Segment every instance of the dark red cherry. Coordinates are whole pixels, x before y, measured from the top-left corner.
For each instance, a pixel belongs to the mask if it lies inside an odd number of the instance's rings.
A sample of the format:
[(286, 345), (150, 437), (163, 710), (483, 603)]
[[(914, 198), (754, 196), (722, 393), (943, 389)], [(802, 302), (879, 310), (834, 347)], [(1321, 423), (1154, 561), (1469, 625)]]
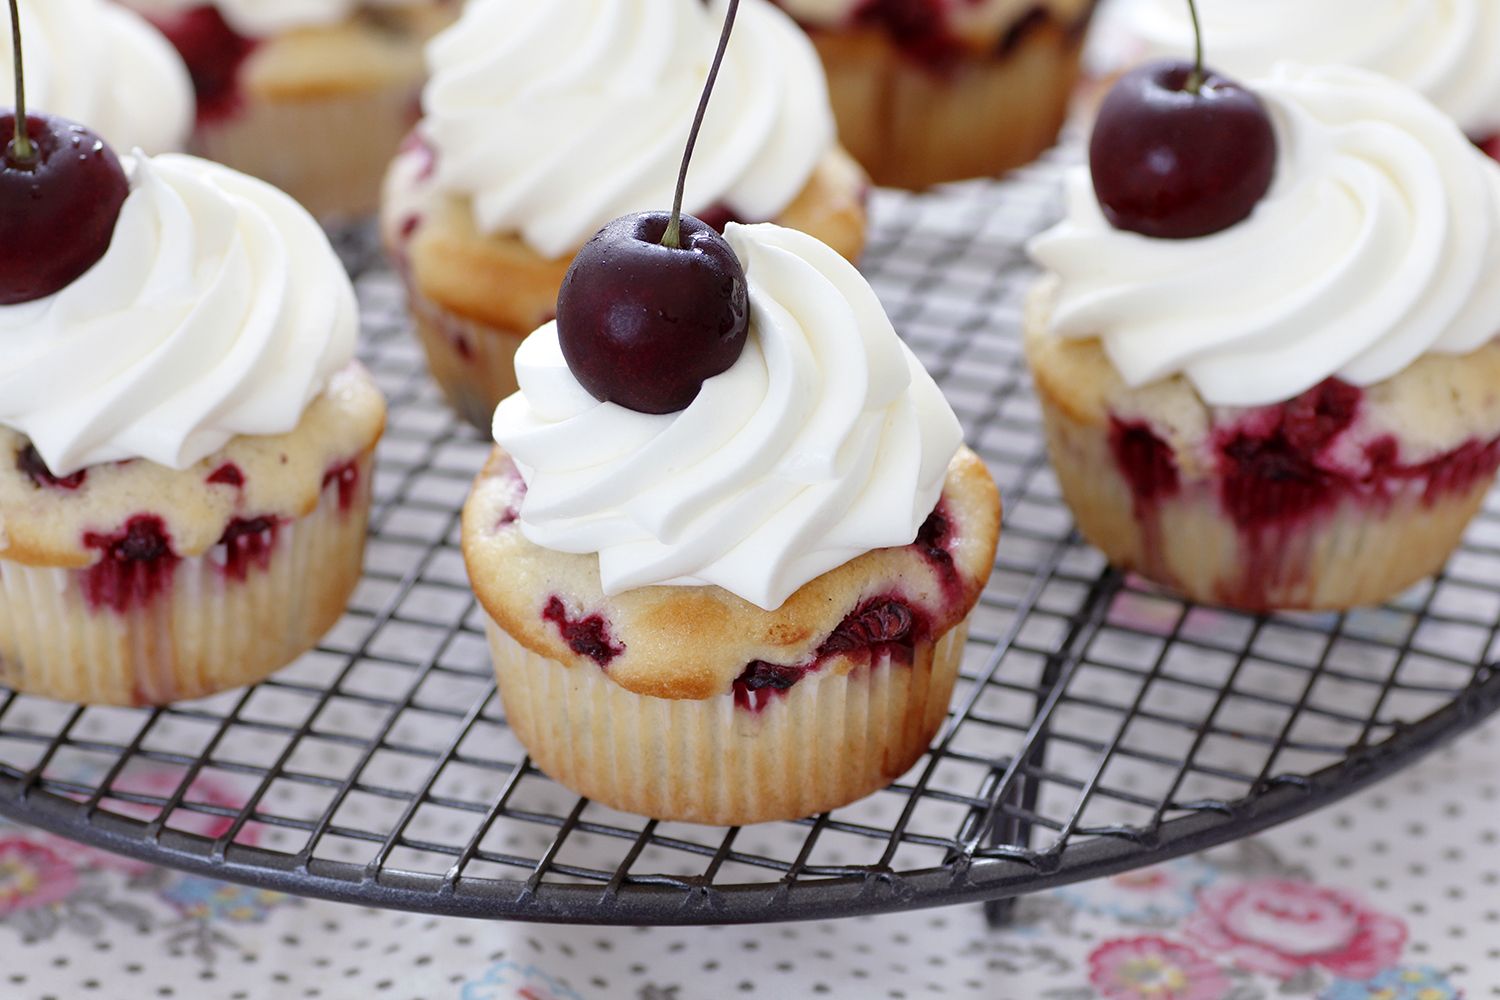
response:
[(0, 304), (9, 305), (43, 298), (69, 285), (101, 258), (109, 247), (122, 206), (130, 186), (117, 157), (97, 134), (80, 125), (48, 115), (27, 115), (26, 121), (32, 156), (19, 156), (14, 140), (15, 114), (0, 116), (0, 223)]
[(606, 226), (580, 250), (565, 278), (558, 298), (557, 319), (561, 349), (572, 373), (595, 398), (645, 413), (662, 414), (684, 410), (696, 397), (704, 381), (729, 369), (742, 353), (748, 334), (749, 309), (746, 273), (730, 245), (708, 225), (693, 216), (682, 215), (680, 245), (675, 248), (661, 244), (671, 216), (666, 211), (624, 216)]
[(211, 121), (225, 117), (238, 107), (240, 96), (238, 80), (241, 64), (257, 45), (256, 41), (241, 35), (229, 26), (216, 6), (206, 5), (177, 12), (152, 16), (152, 21), (178, 50), (188, 68), (196, 92), (199, 121)]
[(1259, 97), (1242, 86), (1208, 69), (1198, 88), (1191, 87), (1194, 65), (1183, 61), (1161, 61), (1145, 65), (1121, 77), (1101, 106), (1090, 144), (1090, 163), (1096, 195), (1107, 219), (1114, 227), (1158, 238), (1181, 239), (1200, 237), (1221, 231), (1247, 218), (1272, 184), (1277, 158), (1277, 142), (1271, 119)]

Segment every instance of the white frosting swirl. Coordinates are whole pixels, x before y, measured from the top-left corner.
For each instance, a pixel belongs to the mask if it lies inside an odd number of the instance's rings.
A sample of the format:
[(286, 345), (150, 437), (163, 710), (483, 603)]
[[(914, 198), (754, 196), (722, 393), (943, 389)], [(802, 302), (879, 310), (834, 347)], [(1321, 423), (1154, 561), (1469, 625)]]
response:
[(269, 435), (290, 432), (330, 376), (351, 360), (358, 321), (351, 284), (323, 233), (305, 210), (275, 188), (214, 163), (170, 153), (156, 158), (125, 157), (131, 188), (106, 255), (72, 285), (42, 300), (0, 307), (0, 423), (29, 436), (50, 469), (60, 476), (97, 463), (140, 458), (181, 470), (212, 453), (237, 435)]
[[(163, 36), (136, 14), (103, 0), (20, 0), (28, 108), (73, 120), (95, 130), (120, 153), (139, 146), (153, 153), (183, 149), (194, 122), (193, 84), (179, 55)], [(14, 106), (14, 63), (8, 37), (0, 47), (0, 105)]]
[(1248, 219), (1219, 233), (1192, 240), (1154, 239), (1112, 228), (1100, 210), (1085, 168), (1069, 176), (1069, 210), (1066, 220), (1031, 243), (1033, 257), (1062, 278), (1052, 324), (1065, 337), (1098, 337), (1128, 385), (1139, 386), (1181, 372), (1210, 405), (1255, 406), (1288, 400), (1331, 375), (1363, 387), (1394, 376), (1424, 353), (1463, 354), (1479, 348), (1500, 330), (1500, 167), (1471, 145), (1451, 121), (1421, 96), (1386, 77), (1355, 69), (1283, 67), (1254, 86), (1273, 116), (1280, 148), (1276, 181)]
[[(1210, 64), (1241, 79), (1264, 76), (1282, 59), (1309, 64), (1347, 64), (1385, 73), (1421, 91), (1459, 124), (1472, 138), (1486, 139), (1500, 130), (1500, 2), (1491, 0), (1198, 0)], [(1137, 37), (1149, 55), (1188, 55), (1192, 48), (1192, 28), (1184, 0), (1132, 0), (1119, 14), (1126, 31)]]
[(363, 7), (386, 7), (415, 6), (434, 0), (124, 0), (131, 6), (152, 16), (178, 13), (208, 4), (218, 8), (228, 25), (243, 37), (266, 38), (301, 28), (334, 24), (345, 21)]
[[(428, 51), (432, 78), (424, 94), (424, 132), (437, 153), (437, 188), (472, 196), (476, 224), (485, 233), (515, 232), (544, 257), (561, 258), (575, 250), (607, 222), (631, 212), (670, 207), (685, 142), (720, 34), (724, 0), (471, 0), (458, 23), (433, 41)], [(835, 131), (825, 78), (814, 48), (792, 21), (765, 0), (745, 0), (689, 172), (685, 209), (694, 214), (721, 203), (745, 219), (773, 219), (797, 196), (834, 142)]]
[(751, 311), (750, 337), (741, 358), (724, 374), (708, 380), (696, 400), (680, 414), (648, 415), (596, 400), (575, 380), (563, 359), (554, 322), (526, 339), (516, 357), (521, 391), (501, 403), (494, 418), (495, 439), (512, 454), (529, 487), (519, 518), (525, 536), (543, 547), (574, 553), (597, 553), (606, 594), (649, 585), (716, 585), (770, 611), (810, 580), (872, 549), (910, 544), (940, 496), (949, 463), (962, 441), (959, 423), (934, 382), (896, 335), (873, 291), (852, 265), (814, 237), (773, 225), (729, 226), (726, 236), (748, 271)]

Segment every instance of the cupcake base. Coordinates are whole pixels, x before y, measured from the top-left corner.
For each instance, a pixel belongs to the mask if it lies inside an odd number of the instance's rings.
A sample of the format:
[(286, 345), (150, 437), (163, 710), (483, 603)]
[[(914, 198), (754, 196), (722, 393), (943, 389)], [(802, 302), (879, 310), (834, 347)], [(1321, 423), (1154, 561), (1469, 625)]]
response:
[[(248, 96), (230, 117), (200, 123), (192, 142), (192, 152), (265, 180), (292, 196), (313, 214), (323, 219), (351, 219), (371, 214), (378, 206), (385, 168), (416, 120), (420, 94), (418, 83), (405, 81), (374, 90), (271, 98)], [(295, 138), (295, 149), (287, 146)]]
[(1139, 573), (1194, 600), (1259, 612), (1282, 609), (1339, 610), (1385, 601), (1443, 566), (1491, 487), (1500, 464), (1500, 340), (1463, 356), (1424, 355), (1391, 379), (1361, 388), (1332, 377), (1284, 403), (1254, 408), (1210, 407), (1180, 375), (1137, 388), (1127, 386), (1096, 339), (1064, 339), (1049, 332), (1053, 282), (1048, 278), (1027, 303), (1025, 347), (1044, 419), (1053, 468), (1081, 532), (1119, 568)]
[(1220, 485), (1210, 480), (1182, 487), (1170, 498), (1143, 495), (1139, 481), (1119, 472), (1118, 444), (1112, 445), (1110, 431), (1071, 420), (1060, 407), (1044, 406), (1049, 448), (1060, 486), (1083, 535), (1118, 567), (1138, 573), (1198, 601), (1258, 612), (1281, 609), (1340, 610), (1382, 602), (1442, 568), (1489, 491), (1500, 455), (1493, 446), (1450, 456), (1436, 477), (1453, 479), (1454, 488), (1434, 488), (1432, 477), (1402, 478), (1379, 495), (1351, 495), (1310, 516), (1277, 516), (1270, 505), (1257, 523), (1243, 524), (1226, 515)]
[(0, 559), (0, 683), (29, 694), (69, 701), (127, 706), (156, 705), (197, 698), (264, 679), (313, 646), (340, 617), (360, 577), (369, 510), (373, 451), (342, 467), (339, 475), (326, 483), (314, 511), (290, 522), (257, 524), (197, 557), (176, 558), (167, 550), (154, 559), (123, 562), (112, 548), (95, 566), (75, 569), (27, 565)]
[(935, 640), (916, 643), (909, 661), (878, 653), (859, 659), (836, 657), (784, 692), (727, 693), (702, 700), (675, 700), (635, 694), (609, 679), (605, 670), (551, 660), (528, 649), (491, 621), (487, 627), (506, 718), (540, 769), (567, 787), (613, 808), (666, 820), (728, 825), (795, 819), (838, 808), (887, 786), (921, 759), (943, 722), (958, 673), (968, 629), (967, 619)]
[(1043, 18), (1024, 26), (1016, 40), (998, 52), (963, 53), (932, 66), (909, 55), (880, 27), (809, 31), (826, 67), (841, 140), (880, 186), (919, 189), (943, 182), (997, 175), (1033, 160), (1054, 143), (1065, 120), (1078, 75), (1084, 28)]
[(426, 355), (429, 369), (449, 404), (461, 418), (483, 431), (488, 431), (498, 402), (518, 390), (514, 362), (515, 354), (528, 333), (501, 329), (447, 311), (423, 295), (412, 282), (406, 281), (406, 288), (414, 329)]

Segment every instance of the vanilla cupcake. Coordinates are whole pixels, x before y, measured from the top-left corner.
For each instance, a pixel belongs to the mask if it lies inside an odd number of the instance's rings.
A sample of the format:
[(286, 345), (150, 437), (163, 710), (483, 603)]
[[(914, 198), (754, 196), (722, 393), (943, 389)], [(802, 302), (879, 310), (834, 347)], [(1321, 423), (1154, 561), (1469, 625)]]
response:
[(123, 158), (128, 188), (103, 257), (60, 290), (0, 309), (0, 683), (30, 694), (94, 703), (156, 706), (258, 681), (308, 649), (339, 616), (360, 574), (375, 444), (383, 428), (384, 402), (366, 372), (352, 361), (357, 319), (352, 287), (322, 232), (307, 212), (270, 186), (207, 161), (172, 155)]
[(375, 211), (384, 169), (414, 121), (424, 74), (421, 46), (456, 15), (457, 0), (121, 0), (145, 14), (173, 42), (186, 61), (197, 93), (197, 119), (191, 151), (265, 180), (287, 192), (319, 217), (355, 217)]
[(920, 189), (941, 182), (996, 175), (1030, 161), (1053, 144), (1064, 121), (1078, 76), (1081, 47), (1097, 0), (936, 0), (921, 4), (870, 3), (865, 0), (775, 0), (807, 28), (826, 66), (841, 139), (879, 185)]
[[(105, 0), (19, 0), (20, 25), (25, 44), (26, 91), (30, 104), (73, 121), (85, 122), (118, 150), (142, 149), (151, 154), (185, 149), (194, 121), (194, 99), (191, 81), (183, 61), (157, 30), (138, 15)], [(0, 106), (15, 106), (13, 49), (8, 41), (0, 47)]]
[[(387, 179), (382, 215), (383, 238), (407, 283), (410, 307), (433, 373), (457, 412), (486, 429), (496, 404), (516, 389), (513, 356), (523, 337), (553, 316), (560, 285), (575, 252), (604, 224), (624, 214), (671, 204), (677, 168), (720, 31), (724, 4), (691, 0), (473, 0), (457, 25), (431, 43), (428, 55), (432, 76), (423, 96), (424, 119)], [(765, 0), (745, 0), (687, 184), (685, 210), (718, 227), (729, 221), (775, 221), (811, 233), (852, 259), (864, 245), (866, 177), (837, 144), (826, 86), (815, 52), (794, 24)]]
[(516, 356), (522, 389), (495, 413), (496, 448), (464, 509), (463, 546), (470, 577), (485, 612), (506, 718), (541, 769), (575, 791), (617, 808), (669, 819), (729, 825), (791, 818), (839, 807), (890, 783), (919, 760), (944, 718), (963, 653), (968, 618), (991, 571), (1000, 523), (997, 490), (935, 384), (896, 336), (872, 290), (850, 263), (817, 239), (776, 225), (727, 225), (726, 238), (748, 275), (749, 331), (743, 353), (681, 412), (654, 415), (595, 400), (569, 368), (555, 321), (530, 336)]
[[(1500, 147), (1500, 4), (1493, 0), (1453, 0), (1443, 3), (1413, 0), (1197, 0), (1206, 45), (1219, 68), (1243, 78), (1264, 76), (1282, 59), (1307, 64), (1344, 64), (1384, 73), (1418, 90), (1458, 123), (1468, 136), (1494, 154)], [(1187, 5), (1181, 0), (1127, 0), (1112, 21), (1129, 40), (1125, 48), (1139, 58), (1191, 55), (1193, 33)]]
[(1031, 254), (1048, 271), (1026, 314), (1026, 348), (1044, 413), (1054, 468), (1083, 533), (1116, 563), (1198, 600), (1250, 609), (1343, 608), (1385, 600), (1441, 567), (1489, 490), (1500, 462), (1500, 282), (1500, 167), (1482, 155), (1437, 107), (1390, 78), (1354, 69), (1283, 67), (1253, 87), (1268, 110), (1276, 136), (1275, 180), (1248, 217), (1214, 234), (1188, 239), (1153, 238), (1113, 227), (1084, 168), (1069, 176), (1067, 219), (1032, 243)]

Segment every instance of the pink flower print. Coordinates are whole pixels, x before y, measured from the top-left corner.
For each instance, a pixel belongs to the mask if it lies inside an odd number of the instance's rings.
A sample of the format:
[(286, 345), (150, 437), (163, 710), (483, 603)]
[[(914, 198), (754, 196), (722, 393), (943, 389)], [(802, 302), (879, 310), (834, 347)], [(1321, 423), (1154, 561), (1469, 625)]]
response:
[(1090, 982), (1106, 1000), (1222, 1000), (1229, 992), (1231, 984), (1227, 976), (1210, 961), (1191, 948), (1160, 937), (1139, 937), (1107, 941), (1089, 956)]
[(48, 847), (18, 837), (0, 840), (0, 918), (20, 911), (50, 906), (65, 901), (78, 885), (77, 871), (66, 860)]
[(1217, 885), (1204, 890), (1199, 897), (1200, 909), (1184, 924), (1184, 932), (1199, 945), (1232, 960), (1238, 967), (1287, 980), (1306, 969), (1319, 967), (1346, 979), (1367, 979), (1398, 962), (1407, 937), (1406, 927), (1400, 920), (1371, 909), (1350, 893), (1289, 880), (1268, 879), (1246, 883)]
[[(175, 793), (183, 776), (180, 770), (168, 768), (147, 770), (128, 770), (112, 783), (110, 792), (168, 799)], [(55, 837), (54, 846), (76, 862), (80, 867), (90, 870), (113, 870), (133, 876), (153, 870), (154, 866), (145, 862), (64, 840)], [(245, 798), (231, 785), (200, 775), (192, 784), (184, 798), (188, 802), (213, 806), (228, 810), (240, 810)], [(172, 828), (209, 838), (219, 838), (231, 828), (233, 820), (227, 816), (181, 808), (174, 812), (170, 822)], [(104, 808), (121, 815), (145, 821), (155, 819), (161, 810), (159, 806), (113, 798), (106, 794)], [(243, 828), (235, 840), (238, 844), (253, 844), (256, 840), (254, 827)]]

